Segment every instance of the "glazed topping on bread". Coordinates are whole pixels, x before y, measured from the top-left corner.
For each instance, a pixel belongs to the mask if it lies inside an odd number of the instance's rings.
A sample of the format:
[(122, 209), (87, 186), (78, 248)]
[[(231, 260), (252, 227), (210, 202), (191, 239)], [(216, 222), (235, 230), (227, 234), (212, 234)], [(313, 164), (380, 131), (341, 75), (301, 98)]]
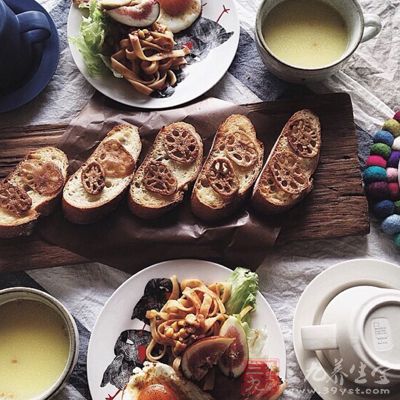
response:
[(159, 161), (152, 161), (145, 167), (143, 182), (146, 189), (154, 193), (155, 193), (167, 196), (174, 194), (177, 190), (177, 181), (172, 172), (168, 167), (168, 166)]
[(232, 134), (227, 137), (223, 146), (226, 154), (229, 159), (239, 166), (248, 168), (256, 163), (258, 159), (258, 154), (256, 146), (253, 140), (249, 137), (247, 135), (238, 133), (237, 135)]
[(26, 212), (30, 210), (32, 206), (32, 201), (30, 197), (25, 190), (17, 186), (16, 186), (5, 180), (0, 181), (0, 208), (18, 217), (23, 216)]
[(135, 166), (135, 161), (131, 155), (124, 147), (119, 141), (112, 139), (108, 140), (101, 144), (96, 152), (96, 159), (101, 165), (103, 169), (104, 173), (106, 177), (117, 178), (124, 178), (130, 175), (134, 172)]
[(313, 120), (304, 116), (297, 116), (291, 121), (289, 121), (287, 135), (288, 140), (290, 145), (296, 154), (305, 158), (313, 158), (319, 154), (321, 144), (320, 131), (319, 125)]
[(230, 161), (225, 158), (219, 157), (214, 159), (208, 171), (206, 171), (206, 175), (211, 186), (215, 191), (225, 198), (230, 198), (234, 196), (238, 191), (239, 187), (239, 183), (234, 171), (233, 167)]
[(21, 177), (23, 183), (38, 193), (43, 196), (51, 196), (57, 193), (64, 186), (64, 178), (59, 168), (53, 162), (45, 162), (35, 159), (29, 159), (22, 162), (18, 168), (17, 175)]
[(292, 194), (299, 194), (310, 185), (309, 180), (303, 172), (302, 168), (298, 161), (298, 159), (292, 152), (287, 151), (274, 154), (271, 159), (270, 167), (275, 180), (279, 187), (287, 193)]
[(92, 195), (96, 195), (100, 194), (103, 190), (105, 186), (105, 176), (104, 171), (100, 163), (93, 161), (84, 166), (83, 165), (81, 176), (82, 185), (87, 193)]
[(173, 160), (179, 163), (186, 164), (191, 164), (195, 162), (199, 154), (200, 148), (198, 141), (194, 135), (187, 128), (183, 126), (175, 126), (171, 129), (165, 129), (165, 149), (169, 157)]

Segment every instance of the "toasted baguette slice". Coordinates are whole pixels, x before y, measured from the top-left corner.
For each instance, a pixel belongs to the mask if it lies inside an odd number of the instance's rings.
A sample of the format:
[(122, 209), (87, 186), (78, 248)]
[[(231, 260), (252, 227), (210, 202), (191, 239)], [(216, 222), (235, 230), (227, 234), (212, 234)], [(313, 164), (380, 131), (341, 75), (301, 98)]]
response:
[(254, 126), (246, 116), (240, 115), (231, 115), (220, 125), (215, 136), (212, 147), (195, 184), (191, 198), (191, 205), (193, 213), (204, 220), (212, 221), (227, 217), (239, 207), (255, 181), (261, 170), (263, 161), (263, 145), (257, 138)]
[(304, 198), (313, 189), (313, 181), (312, 177), (318, 165), (321, 146), (321, 128), (319, 118), (311, 111), (306, 109), (297, 112), (291, 117), (284, 127), (272, 150), (260, 176), (257, 181), (253, 191), (252, 202), (255, 208), (267, 214), (274, 214), (286, 211), (290, 209)]
[[(137, 127), (129, 124), (123, 124), (114, 127), (84, 164), (70, 177), (65, 186), (63, 193), (63, 209), (65, 217), (71, 222), (79, 224), (88, 224), (97, 221), (116, 208), (132, 180), (142, 146), (141, 141)], [(84, 180), (98, 186), (96, 188), (84, 186)], [(93, 171), (94, 175), (88, 176), (87, 170)], [(93, 165), (100, 169), (96, 172), (92, 169)]]
[[(203, 144), (201, 138), (192, 125), (182, 122), (177, 122), (163, 128), (158, 134), (150, 151), (134, 176), (128, 197), (130, 209), (134, 215), (147, 219), (155, 218), (167, 212), (182, 202), (185, 193), (188, 189), (191, 182), (195, 180), (201, 168), (203, 156)], [(158, 174), (159, 181), (151, 186), (149, 179), (150, 169), (154, 165), (154, 174)]]
[[(67, 177), (68, 160), (65, 154), (59, 149), (52, 147), (44, 147), (28, 154), (4, 180), (0, 184), (0, 238), (11, 238), (19, 236), (25, 236), (30, 234), (40, 215), (47, 215), (52, 212), (64, 185)], [(24, 212), (20, 207), (12, 212), (3, 205), (11, 199), (14, 203), (23, 200), (21, 196), (28, 200), (29, 204)], [(18, 192), (19, 198), (7, 199), (11, 189), (14, 194)]]

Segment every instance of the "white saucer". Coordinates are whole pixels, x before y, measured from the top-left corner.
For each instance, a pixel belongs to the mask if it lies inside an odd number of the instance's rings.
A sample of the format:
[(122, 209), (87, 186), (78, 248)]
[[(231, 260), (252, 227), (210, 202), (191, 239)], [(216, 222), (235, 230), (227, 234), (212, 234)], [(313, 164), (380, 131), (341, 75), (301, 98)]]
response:
[[(307, 287), (301, 297), (296, 308), (293, 326), (293, 338), (295, 353), (301, 369), (311, 386), (320, 397), (325, 400), (370, 400), (374, 399), (385, 400), (399, 400), (399, 387), (391, 390), (392, 394), (388, 395), (383, 394), (375, 395), (366, 393), (367, 390), (344, 379), (342, 386), (339, 378), (336, 383), (332, 377), (333, 368), (324, 357), (322, 352), (306, 351), (303, 347), (301, 336), (301, 327), (320, 323), (323, 312), (330, 301), (341, 292), (351, 287), (363, 285), (368, 285), (393, 289), (400, 289), (400, 267), (385, 261), (370, 259), (357, 259), (336, 264), (316, 277)], [(382, 386), (382, 389), (391, 389), (386, 386)], [(355, 390), (359, 390), (358, 395)]]

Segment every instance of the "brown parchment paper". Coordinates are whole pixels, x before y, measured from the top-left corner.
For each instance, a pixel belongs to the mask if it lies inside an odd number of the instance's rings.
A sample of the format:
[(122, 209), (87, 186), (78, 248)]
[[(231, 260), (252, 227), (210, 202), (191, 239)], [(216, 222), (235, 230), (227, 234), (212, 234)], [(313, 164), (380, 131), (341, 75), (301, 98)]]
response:
[[(90, 260), (97, 261), (133, 273), (153, 263), (165, 260), (183, 258), (197, 258), (217, 261), (231, 267), (241, 265), (254, 269), (258, 267), (263, 260), (269, 247), (273, 245), (279, 233), (280, 228), (277, 222), (254, 213), (248, 203), (232, 217), (217, 224), (207, 224), (195, 217), (190, 211), (190, 190), (183, 204), (164, 216), (154, 221), (144, 221), (132, 215), (128, 210), (126, 197), (121, 203), (117, 210), (97, 223), (84, 226), (72, 224), (65, 220), (60, 207), (52, 216), (43, 219), (38, 230), (44, 239), (51, 243), (80, 255)], [(246, 108), (212, 98), (177, 109), (161, 111), (135, 111), (113, 102), (100, 95), (96, 95), (71, 124), (61, 139), (60, 147), (67, 155), (70, 161), (70, 173), (74, 172), (88, 157), (110, 129), (118, 123), (128, 122), (139, 127), (143, 145), (140, 162), (145, 155), (159, 130), (165, 125), (178, 121), (184, 121), (194, 125), (204, 142), (206, 155), (211, 146), (212, 140), (218, 126), (225, 118), (233, 113), (250, 114)], [(275, 138), (263, 133), (263, 127), (268, 126), (267, 116), (253, 112), (249, 117), (256, 126), (259, 138), (264, 142), (267, 155)]]

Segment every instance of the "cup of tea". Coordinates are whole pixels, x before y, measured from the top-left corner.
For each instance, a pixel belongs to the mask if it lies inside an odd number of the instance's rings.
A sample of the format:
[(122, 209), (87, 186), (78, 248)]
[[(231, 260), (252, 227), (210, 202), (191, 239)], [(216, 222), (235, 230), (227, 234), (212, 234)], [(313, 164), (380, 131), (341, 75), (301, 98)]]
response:
[(356, 0), (264, 0), (258, 11), (256, 21), (256, 41), (258, 50), (262, 59), (268, 70), (280, 78), (284, 80), (296, 83), (301, 83), (326, 79), (340, 69), (348, 58), (354, 53), (360, 44), (376, 36), (380, 31), (382, 26), (379, 17), (372, 15), (364, 15), (360, 5)]
[(345, 290), (332, 299), (323, 312), (320, 324), (302, 327), (301, 334), (304, 349), (311, 351), (321, 351), (330, 364), (333, 370), (337, 370), (340, 363), (340, 371), (351, 383), (370, 388), (382, 388), (382, 385), (392, 386), (400, 384), (400, 290), (389, 289), (370, 286), (359, 286)]
[(51, 32), (50, 25), (45, 14), (37, 11), (29, 11), (17, 14), (14, 13), (3, 0), (0, 1), (0, 91), (11, 87), (24, 79), (32, 66), (33, 50), (34, 43), (42, 42), (50, 36)]

